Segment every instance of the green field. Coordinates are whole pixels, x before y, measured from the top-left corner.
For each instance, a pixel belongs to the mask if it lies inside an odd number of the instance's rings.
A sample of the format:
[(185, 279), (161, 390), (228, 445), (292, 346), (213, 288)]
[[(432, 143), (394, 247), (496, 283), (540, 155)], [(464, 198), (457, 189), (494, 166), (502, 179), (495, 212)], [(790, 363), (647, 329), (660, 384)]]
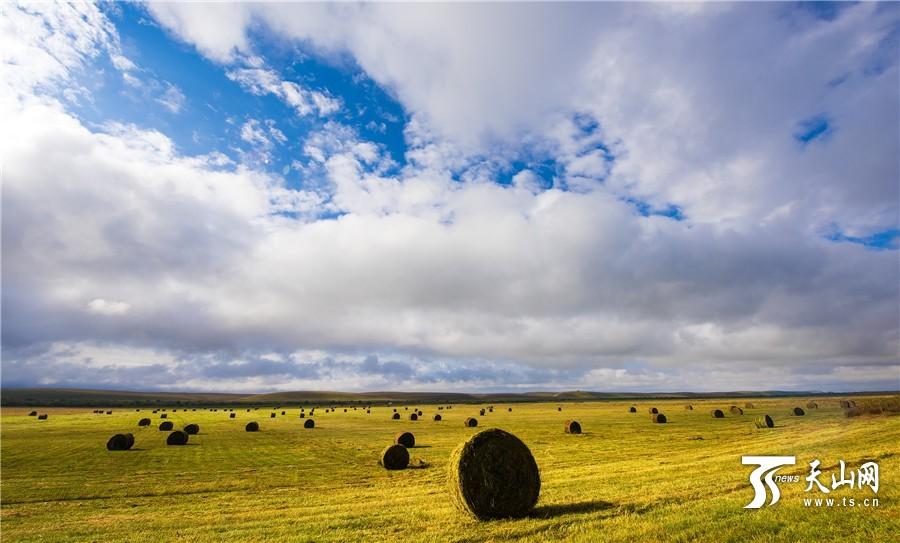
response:
[[(494, 412), (478, 417), (479, 405), (457, 405), (439, 412), (445, 420), (434, 423), (435, 405), (417, 405), (426, 416), (412, 423), (402, 407), (403, 421), (390, 420), (391, 407), (315, 413), (316, 429), (304, 430), (296, 407), (272, 420), (269, 407), (248, 413), (240, 407), (236, 419), (203, 409), (168, 414), (177, 427), (197, 422), (202, 430), (184, 447), (168, 447), (151, 410), (113, 408), (113, 415), (93, 414), (91, 408), (37, 409), (50, 415), (46, 422), (27, 415), (31, 408), (2, 409), (2, 541), (254, 541), (386, 541), (760, 541), (897, 541), (900, 515), (900, 416), (843, 417), (836, 398), (823, 399), (803, 417), (788, 416), (791, 406), (806, 406), (807, 398), (750, 399), (755, 405), (742, 416), (727, 413), (728, 405), (744, 406), (745, 400), (548, 403), (497, 404)], [(452, 448), (480, 429), (498, 426), (518, 436), (531, 448), (542, 473), (542, 489), (537, 509), (525, 519), (482, 522), (472, 520), (453, 509), (446, 485), (447, 462)], [(820, 459), (821, 479), (828, 487), (841, 459), (852, 469), (871, 459), (880, 465), (880, 488), (876, 496), (869, 488), (836, 488), (828, 498), (879, 498), (878, 507), (805, 507), (801, 500), (823, 495), (804, 491), (809, 461)], [(754, 497), (747, 478), (753, 466), (741, 466), (741, 455), (797, 455), (797, 464), (778, 473), (800, 475), (800, 483), (783, 483), (781, 502), (754, 511), (742, 508)], [(425, 467), (389, 472), (377, 465), (379, 453), (401, 429), (414, 432), (417, 443), (410, 456), (426, 461)], [(136, 436), (134, 450), (107, 452), (104, 445), (111, 434), (128, 431)], [(774, 429), (757, 430), (752, 421), (764, 412), (776, 418)], [(565, 419), (580, 420), (585, 434), (569, 436), (562, 431)], [(669, 417), (667, 425), (652, 424), (646, 410), (654, 405)], [(245, 433), (244, 424), (253, 419), (261, 424), (260, 433)], [(479, 418), (479, 429), (464, 428), (462, 422), (468, 415)], [(714, 407), (726, 410), (725, 419), (711, 419), (709, 412)], [(151, 428), (138, 428), (137, 420), (145, 415), (153, 420)]]

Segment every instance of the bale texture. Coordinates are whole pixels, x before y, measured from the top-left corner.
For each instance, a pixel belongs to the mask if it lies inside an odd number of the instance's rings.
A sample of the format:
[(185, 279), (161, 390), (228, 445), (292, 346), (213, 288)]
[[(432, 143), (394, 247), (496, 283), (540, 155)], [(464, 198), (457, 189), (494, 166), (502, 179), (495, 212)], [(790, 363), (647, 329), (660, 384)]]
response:
[(458, 509), (480, 520), (507, 518), (519, 518), (529, 514), (538, 500), (541, 485), (539, 469), (529, 448), (514, 435), (499, 429), (489, 429), (477, 433), (457, 447), (450, 457), (448, 479), (451, 495)]
[(409, 454), (407, 450), (403, 445), (397, 444), (392, 444), (385, 448), (381, 454), (380, 464), (385, 468), (389, 470), (401, 470), (406, 468), (409, 464)]
[(581, 434), (582, 430), (579, 422), (572, 420), (568, 420), (565, 424), (565, 433), (570, 434)]
[(174, 431), (168, 436), (166, 441), (167, 445), (187, 445), (189, 438), (188, 434), (183, 431)]
[(407, 448), (411, 448), (415, 446), (415, 439), (414, 435), (410, 432), (401, 432), (396, 434), (394, 442), (396, 444), (401, 445)]

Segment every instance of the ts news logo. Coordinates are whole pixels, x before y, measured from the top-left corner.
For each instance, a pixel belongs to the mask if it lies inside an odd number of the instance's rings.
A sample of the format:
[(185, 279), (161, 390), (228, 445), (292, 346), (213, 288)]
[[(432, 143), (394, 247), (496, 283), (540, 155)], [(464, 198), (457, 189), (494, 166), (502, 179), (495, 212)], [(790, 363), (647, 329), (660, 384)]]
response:
[[(774, 504), (780, 500), (780, 491), (776, 483), (776, 473), (782, 467), (796, 464), (796, 456), (742, 456), (742, 465), (758, 465), (759, 467), (750, 473), (750, 483), (755, 492), (754, 499), (743, 508), (759, 509), (765, 502), (767, 494), (763, 482), (770, 489), (772, 496), (769, 506)], [(799, 482), (799, 476), (777, 475), (777, 482)]]

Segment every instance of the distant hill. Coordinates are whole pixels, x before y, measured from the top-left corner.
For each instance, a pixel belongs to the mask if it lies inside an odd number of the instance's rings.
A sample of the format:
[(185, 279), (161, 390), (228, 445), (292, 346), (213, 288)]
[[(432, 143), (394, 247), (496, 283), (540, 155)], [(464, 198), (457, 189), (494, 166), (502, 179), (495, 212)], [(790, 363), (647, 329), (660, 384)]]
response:
[(246, 404), (251, 405), (289, 405), (339, 403), (374, 404), (401, 403), (461, 403), (560, 402), (618, 400), (716, 398), (753, 398), (803, 396), (849, 396), (897, 394), (897, 391), (880, 392), (828, 393), (809, 391), (792, 392), (782, 391), (746, 391), (703, 393), (682, 392), (674, 393), (619, 393), (584, 391), (469, 394), (465, 393), (417, 392), (398, 392), (392, 391), (356, 393), (327, 391), (300, 391), (251, 394), (119, 391), (59, 388), (3, 388), (0, 392), (0, 406), (45, 406), (49, 407), (100, 406), (206, 405)]

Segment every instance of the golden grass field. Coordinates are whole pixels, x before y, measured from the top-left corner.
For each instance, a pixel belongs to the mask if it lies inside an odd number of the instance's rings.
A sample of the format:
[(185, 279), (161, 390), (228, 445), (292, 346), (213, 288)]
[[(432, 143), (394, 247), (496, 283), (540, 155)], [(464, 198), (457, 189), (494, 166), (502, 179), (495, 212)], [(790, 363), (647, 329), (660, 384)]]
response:
[[(806, 409), (808, 398), (750, 399), (756, 406), (740, 417), (727, 412), (729, 404), (743, 407), (746, 400), (717, 400), (511, 404), (495, 404), (495, 412), (477, 416), (482, 405), (455, 405), (440, 412), (444, 421), (432, 422), (437, 406), (417, 405), (425, 416), (412, 423), (401, 406), (403, 421), (390, 420), (390, 407), (315, 413), (316, 429), (304, 429), (296, 407), (272, 420), (268, 406), (249, 413), (238, 407), (236, 420), (221, 410), (168, 413), (176, 428), (196, 422), (202, 429), (185, 447), (166, 446), (158, 414), (113, 407), (113, 415), (93, 414), (91, 408), (40, 409), (50, 415), (45, 422), (26, 415), (32, 408), (3, 408), (1, 437), (2, 541), (141, 542), (178, 541), (316, 542), (477, 541), (704, 541), (762, 542), (783, 541), (898, 541), (900, 523), (900, 415), (844, 418), (835, 398), (818, 399), (819, 409)], [(525, 519), (474, 522), (452, 507), (447, 488), (447, 461), (453, 448), (473, 433), (487, 427), (500, 427), (520, 437), (530, 448), (541, 470), (542, 487), (537, 509)], [(802, 498), (823, 495), (804, 491), (809, 462), (819, 458), (827, 487), (840, 459), (853, 469), (869, 459), (880, 465), (880, 488), (876, 496), (870, 489), (837, 488), (828, 497), (879, 498), (879, 507), (803, 507)], [(781, 502), (755, 510), (743, 509), (754, 495), (747, 478), (753, 467), (741, 465), (741, 455), (797, 455), (797, 464), (778, 473), (801, 475), (800, 483), (781, 483)], [(379, 453), (400, 430), (413, 431), (418, 445), (409, 454), (426, 462), (426, 467), (389, 472), (377, 465)], [(118, 432), (131, 432), (137, 437), (133, 451), (105, 451), (106, 439)], [(772, 414), (777, 427), (757, 430), (752, 421), (760, 414)], [(569, 436), (562, 431), (566, 419), (578, 419), (585, 433)], [(668, 424), (651, 424), (647, 410), (653, 405), (668, 416)], [(243, 426), (252, 419), (260, 423), (259, 433), (246, 433)], [(462, 421), (470, 415), (479, 418), (479, 428), (465, 428)], [(137, 421), (146, 415), (154, 421), (150, 428), (138, 428)], [(724, 420), (710, 417), (712, 407), (727, 411)], [(807, 410), (803, 418), (788, 415), (794, 405)]]

